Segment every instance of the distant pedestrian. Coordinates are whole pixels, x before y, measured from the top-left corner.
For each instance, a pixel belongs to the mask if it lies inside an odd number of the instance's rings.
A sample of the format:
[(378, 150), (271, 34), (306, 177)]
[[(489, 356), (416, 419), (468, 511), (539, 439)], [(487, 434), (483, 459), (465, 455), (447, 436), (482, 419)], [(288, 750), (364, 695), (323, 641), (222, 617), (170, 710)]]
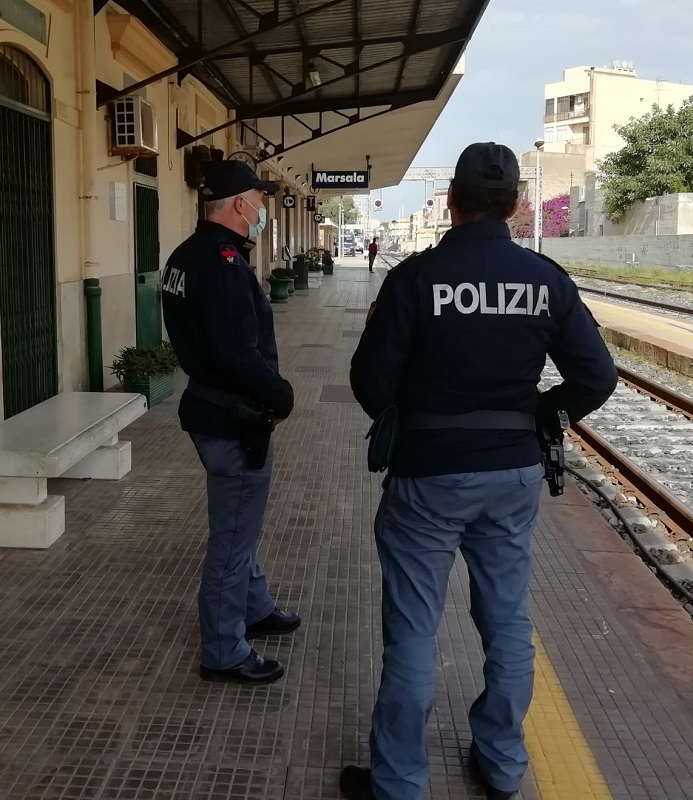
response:
[(370, 243), (368, 248), (369, 266), (369, 270), (372, 274), (373, 270), (373, 266), (378, 253), (377, 239), (373, 238), (372, 242)]

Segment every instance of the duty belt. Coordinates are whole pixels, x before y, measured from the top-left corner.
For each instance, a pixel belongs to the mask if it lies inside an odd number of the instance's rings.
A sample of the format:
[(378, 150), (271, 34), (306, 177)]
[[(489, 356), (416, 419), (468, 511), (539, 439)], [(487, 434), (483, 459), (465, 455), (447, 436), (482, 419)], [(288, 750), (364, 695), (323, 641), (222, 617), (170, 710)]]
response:
[(467, 429), (486, 430), (520, 430), (536, 432), (535, 418), (532, 414), (515, 411), (475, 411), (462, 414), (453, 414), (449, 415), (426, 413), (402, 413), (400, 419), (402, 429), (407, 430)]
[(247, 398), (214, 388), (202, 383), (191, 377), (188, 381), (187, 391), (196, 397), (218, 406), (229, 409), (236, 409), (239, 403), (249, 405), (251, 401)]

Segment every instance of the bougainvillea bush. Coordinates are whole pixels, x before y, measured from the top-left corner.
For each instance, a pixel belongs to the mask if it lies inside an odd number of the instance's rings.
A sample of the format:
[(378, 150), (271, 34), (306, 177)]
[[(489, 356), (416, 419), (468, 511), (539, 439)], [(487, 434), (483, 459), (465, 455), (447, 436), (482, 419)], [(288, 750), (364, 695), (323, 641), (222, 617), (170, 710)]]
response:
[[(542, 235), (546, 238), (555, 238), (567, 236), (569, 232), (570, 202), (570, 195), (563, 195), (548, 200), (543, 203), (543, 226)], [(513, 238), (532, 238), (534, 234), (534, 208), (530, 200), (522, 199), (519, 204), (516, 214), (509, 222)]]

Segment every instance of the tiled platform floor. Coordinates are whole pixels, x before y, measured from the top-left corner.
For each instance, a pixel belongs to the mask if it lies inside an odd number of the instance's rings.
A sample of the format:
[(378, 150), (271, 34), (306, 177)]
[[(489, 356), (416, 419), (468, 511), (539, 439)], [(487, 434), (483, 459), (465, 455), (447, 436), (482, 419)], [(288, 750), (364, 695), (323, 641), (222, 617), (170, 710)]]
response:
[[(286, 679), (268, 688), (250, 689), (199, 682), (196, 594), (206, 532), (204, 477), (191, 445), (178, 428), (175, 399), (155, 408), (126, 433), (133, 442), (134, 470), (120, 483), (57, 481), (52, 488), (67, 495), (68, 531), (48, 552), (0, 551), (0, 800), (337, 800), (337, 775), (342, 764), (366, 760), (369, 720), (380, 665), (379, 574), (370, 528), (379, 496), (379, 482), (365, 470), (365, 418), (346, 392), (349, 358), (383, 272), (372, 277), (354, 260), (321, 287), (276, 309), (283, 370), (295, 385), (299, 407), (277, 435), (277, 465), (260, 553), (280, 604), (301, 611), (305, 624), (291, 641), (270, 640), (258, 646), (287, 664)], [(622, 623), (600, 586), (587, 574), (578, 552), (551, 529), (545, 516), (537, 533), (534, 614), (537, 630), (615, 798), (693, 798), (693, 729), (687, 709)], [(436, 704), (430, 728), (433, 800), (462, 800), (483, 796), (468, 780), (463, 767), (470, 739), (465, 711), (480, 689), (481, 649), (468, 617), (464, 566), (454, 576), (441, 635)], [(531, 775), (522, 793), (525, 800), (538, 797)]]

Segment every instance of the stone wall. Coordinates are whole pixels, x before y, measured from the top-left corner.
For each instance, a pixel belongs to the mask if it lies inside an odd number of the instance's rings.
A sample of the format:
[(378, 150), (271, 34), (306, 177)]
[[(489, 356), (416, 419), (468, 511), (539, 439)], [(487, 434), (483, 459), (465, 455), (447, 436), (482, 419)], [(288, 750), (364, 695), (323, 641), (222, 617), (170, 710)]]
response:
[[(635, 236), (572, 237), (568, 238), (542, 239), (542, 249), (544, 253), (558, 262), (602, 266), (623, 266), (635, 260), (640, 266), (693, 269), (693, 235), (669, 236), (644, 235), (646, 236)], [(533, 239), (517, 240), (522, 246), (533, 248)]]

